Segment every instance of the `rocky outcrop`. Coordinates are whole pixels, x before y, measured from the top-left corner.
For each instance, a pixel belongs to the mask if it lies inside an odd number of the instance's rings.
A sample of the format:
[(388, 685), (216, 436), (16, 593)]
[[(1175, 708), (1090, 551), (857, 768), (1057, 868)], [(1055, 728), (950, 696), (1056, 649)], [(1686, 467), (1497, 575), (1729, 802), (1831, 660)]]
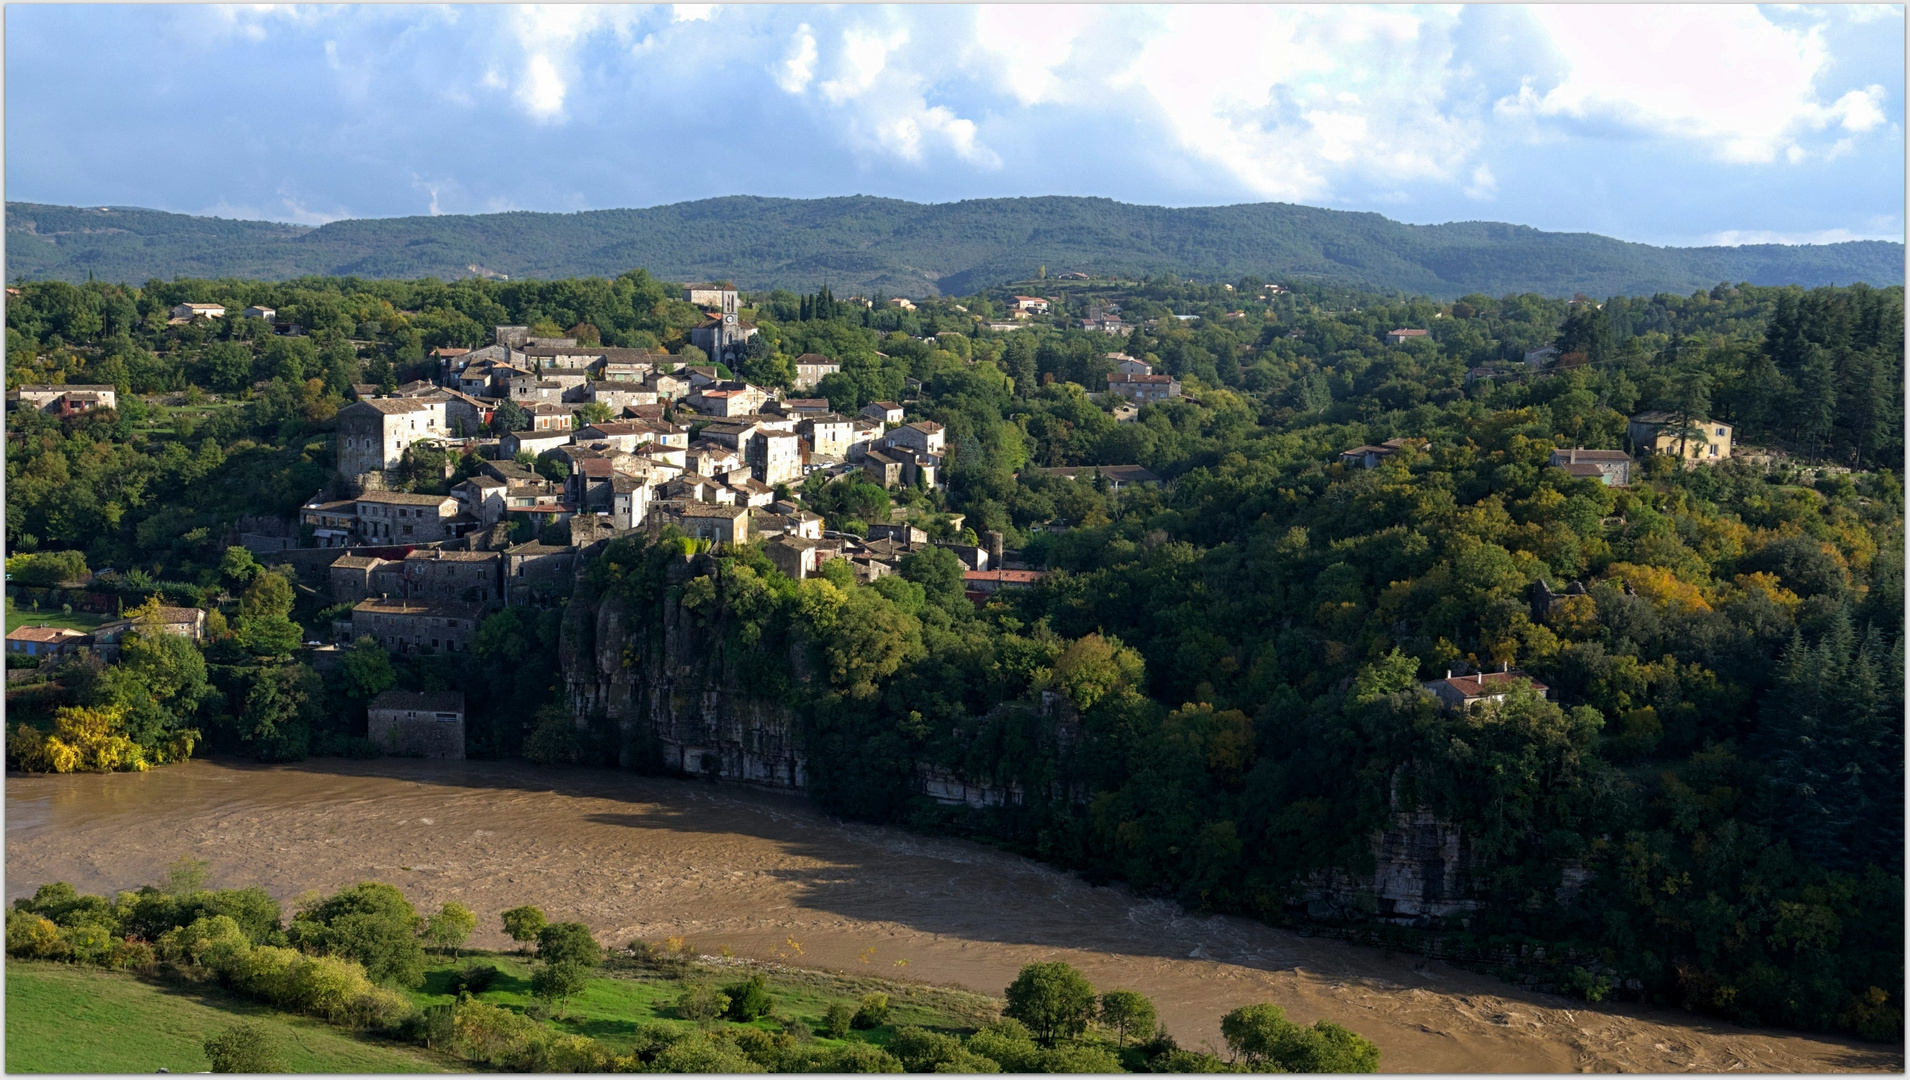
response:
[[(627, 604), (614, 592), (597, 596), (579, 585), (566, 610), (561, 630), (560, 649), (569, 701), (580, 725), (601, 719), (623, 732), (624, 765), (643, 765), (671, 772), (791, 790), (803, 789), (806, 779), (798, 722), (792, 710), (748, 692), (725, 667), (719, 637), (671, 598), (664, 599), (662, 616), (655, 626), (633, 626)], [(691, 562), (687, 559), (671, 568), (670, 583), (679, 585), (691, 578)]]
[(1374, 836), (1372, 873), (1355, 874), (1340, 870), (1313, 875), (1303, 898), (1307, 917), (1351, 922), (1376, 920), (1396, 925), (1430, 927), (1460, 922), (1481, 904), (1471, 897), (1467, 872), (1473, 860), (1460, 829), (1423, 810), (1396, 815), (1392, 827)]

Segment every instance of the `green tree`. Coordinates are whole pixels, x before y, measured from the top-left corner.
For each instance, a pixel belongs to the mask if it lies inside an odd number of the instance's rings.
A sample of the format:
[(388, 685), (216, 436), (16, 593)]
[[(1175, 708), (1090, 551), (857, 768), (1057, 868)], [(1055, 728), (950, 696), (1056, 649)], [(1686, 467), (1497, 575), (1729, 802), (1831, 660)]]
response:
[(456, 902), (446, 902), (439, 911), (428, 919), (426, 933), (428, 938), (442, 950), (450, 951), (454, 957), (476, 928), (478, 918), (468, 907)]
[(1350, 1073), (1378, 1072), (1379, 1052), (1376, 1046), (1351, 1031), (1323, 1020), (1308, 1029), (1287, 1019), (1281, 1007), (1268, 1003), (1238, 1008), (1222, 1018), (1222, 1034), (1237, 1059), (1253, 1072)]
[(539, 959), (549, 964), (573, 964), (589, 970), (601, 964), (603, 956), (602, 948), (595, 940), (587, 926), (577, 922), (548, 924), (539, 930), (537, 936)]
[(514, 401), (503, 400), (494, 408), (491, 424), (493, 432), (500, 435), (515, 431), (530, 430), (531, 420), (529, 412)]
[(929, 600), (952, 612), (960, 613), (970, 606), (965, 595), (965, 567), (953, 552), (941, 546), (932, 546), (905, 556), (900, 562), (899, 571), (904, 579), (922, 585)]
[(393, 686), (396, 681), (396, 671), (387, 652), (370, 635), (359, 638), (341, 660), (338, 667), (340, 680), (346, 697), (362, 706)]
[(504, 932), (514, 941), (520, 944), (520, 951), (527, 951), (530, 943), (538, 941), (540, 933), (547, 927), (547, 917), (538, 907), (526, 905), (504, 911), (501, 916)]
[(262, 573), (263, 569), (248, 549), (238, 546), (226, 547), (220, 562), (220, 572), (222, 577), (235, 588), (242, 588), (249, 584)]
[(423, 982), (425, 959), (419, 936), (423, 921), (401, 891), (391, 885), (366, 881), (323, 900), (297, 915), (287, 933), (295, 944), (354, 959), (365, 966), (368, 976), (378, 983), (413, 988)]
[(284, 1048), (277, 1032), (265, 1023), (247, 1020), (204, 1039), (203, 1049), (214, 1073), (233, 1073), (254, 1074), (287, 1072), (288, 1068)]
[(531, 989), (534, 996), (543, 1000), (557, 1003), (559, 1020), (566, 1016), (568, 999), (587, 988), (590, 969), (580, 964), (559, 962), (542, 964), (532, 973)]
[(1025, 1025), (1038, 1043), (1051, 1048), (1058, 1040), (1079, 1037), (1096, 1016), (1097, 1001), (1094, 989), (1078, 971), (1064, 961), (1026, 964), (1005, 991), (1006, 1005), (1004, 1015)]
[(210, 862), (183, 856), (169, 865), (166, 874), (157, 887), (162, 894), (173, 897), (184, 897), (203, 891), (209, 874)]
[(1123, 1047), (1132, 1039), (1144, 1037), (1152, 1033), (1157, 1019), (1156, 1008), (1149, 998), (1135, 991), (1117, 989), (1102, 993), (1100, 1000), (1099, 1023), (1115, 1033)]

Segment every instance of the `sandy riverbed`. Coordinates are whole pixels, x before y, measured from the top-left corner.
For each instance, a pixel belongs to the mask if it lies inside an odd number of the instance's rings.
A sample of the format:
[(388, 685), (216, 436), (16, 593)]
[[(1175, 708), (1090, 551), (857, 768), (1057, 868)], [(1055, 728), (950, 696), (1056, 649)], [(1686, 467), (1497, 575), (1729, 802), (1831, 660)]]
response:
[(1674, 1011), (1605, 1007), (1519, 991), (1502, 982), (1436, 962), (1309, 938), (1237, 918), (1189, 916), (1163, 901), (1141, 899), (981, 845), (829, 819), (801, 798), (605, 771), (544, 769), (521, 764), (323, 761), (273, 767), (204, 760), (143, 774), (6, 779), (6, 896), (23, 896), (50, 879), (105, 893), (153, 880), (181, 854), (211, 860), (215, 886), (261, 884), (281, 899), (373, 878), (401, 885), (421, 908), (456, 898), (478, 911), (480, 947), (504, 947), (497, 913), (524, 902), (590, 924), (607, 943), (680, 934), (703, 948), (836, 969), (874, 971), (999, 994), (1021, 964), (1038, 959), (1067, 959), (1101, 988), (1124, 986), (1147, 992), (1184, 1046), (1219, 1042), (1217, 1017), (1237, 1005), (1271, 999), (1299, 1020), (1332, 1019), (1378, 1042), (1387, 1071), (1903, 1071), (1901, 1049), (1785, 1032), (1747, 1030)]

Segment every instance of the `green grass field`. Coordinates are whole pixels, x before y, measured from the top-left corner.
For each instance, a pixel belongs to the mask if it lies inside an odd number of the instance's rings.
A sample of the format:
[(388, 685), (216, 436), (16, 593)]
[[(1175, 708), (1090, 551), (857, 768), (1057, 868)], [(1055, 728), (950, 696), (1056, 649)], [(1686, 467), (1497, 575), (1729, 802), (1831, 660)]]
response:
[(16, 608), (9, 597), (6, 610), (6, 633), (11, 633), (20, 626), (39, 625), (65, 628), (83, 631), (90, 631), (104, 621), (105, 617), (75, 610), (72, 615), (65, 615), (58, 609), (34, 611), (26, 607)]
[(10, 1073), (152, 1073), (163, 1067), (174, 1073), (209, 1070), (202, 1048), (203, 1039), (243, 1019), (263, 1021), (279, 1031), (291, 1071), (318, 1073), (401, 1073), (457, 1071), (457, 1062), (416, 1048), (364, 1039), (315, 1019), (287, 1015), (210, 988), (183, 988), (130, 975), (70, 965), (6, 961), (6, 1070)]

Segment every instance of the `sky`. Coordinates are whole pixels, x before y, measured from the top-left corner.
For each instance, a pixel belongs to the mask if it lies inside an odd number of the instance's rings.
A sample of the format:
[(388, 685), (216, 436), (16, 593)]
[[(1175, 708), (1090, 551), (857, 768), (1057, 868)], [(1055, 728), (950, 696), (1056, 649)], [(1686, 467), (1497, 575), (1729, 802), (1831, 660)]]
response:
[(730, 194), (799, 197), (869, 194), (926, 202), (1060, 193), (1174, 207), (1276, 201), (1378, 213), (1412, 223), (1491, 220), (1673, 245), (1904, 239), (1905, 26), (1903, 6), (1197, 6), (243, 6), (14, 4), (5, 9), (5, 197), (16, 201), (123, 206), (313, 224), (344, 218), (641, 207)]

